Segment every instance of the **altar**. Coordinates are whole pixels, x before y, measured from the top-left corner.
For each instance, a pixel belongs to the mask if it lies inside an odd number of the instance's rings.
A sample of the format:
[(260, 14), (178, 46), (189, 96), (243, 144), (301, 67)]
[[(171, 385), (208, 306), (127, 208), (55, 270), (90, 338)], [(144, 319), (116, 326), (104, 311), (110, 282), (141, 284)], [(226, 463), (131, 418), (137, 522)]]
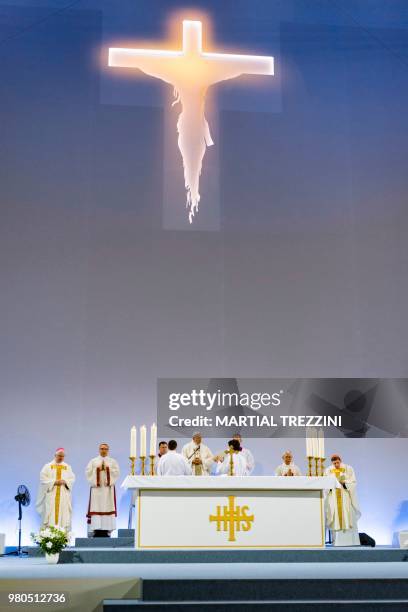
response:
[(325, 544), (324, 491), (340, 486), (335, 477), (288, 477), (254, 476), (247, 477), (143, 476), (126, 476), (121, 487), (133, 490), (136, 496), (136, 515), (135, 548), (141, 549), (222, 549), (323, 548)]

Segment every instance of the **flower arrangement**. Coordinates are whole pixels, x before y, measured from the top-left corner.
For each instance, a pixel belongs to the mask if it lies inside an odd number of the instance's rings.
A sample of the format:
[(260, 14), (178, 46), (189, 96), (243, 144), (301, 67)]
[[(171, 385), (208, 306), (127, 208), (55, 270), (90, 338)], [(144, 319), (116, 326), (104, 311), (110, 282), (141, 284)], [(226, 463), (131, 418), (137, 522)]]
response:
[(65, 530), (53, 526), (49, 526), (40, 530), (39, 534), (31, 533), (32, 541), (38, 544), (42, 551), (48, 555), (52, 555), (60, 553), (68, 544), (68, 536)]

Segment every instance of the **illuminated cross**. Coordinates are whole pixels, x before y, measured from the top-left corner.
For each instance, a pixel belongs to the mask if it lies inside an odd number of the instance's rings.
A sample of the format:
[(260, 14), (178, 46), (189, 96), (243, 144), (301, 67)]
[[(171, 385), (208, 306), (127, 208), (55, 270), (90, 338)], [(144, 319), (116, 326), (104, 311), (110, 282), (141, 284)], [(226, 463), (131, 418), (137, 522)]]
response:
[(109, 67), (137, 68), (148, 75), (160, 79), (173, 86), (176, 100), (173, 104), (180, 102), (182, 109), (177, 122), (178, 144), (183, 160), (185, 187), (187, 192), (187, 204), (190, 224), (198, 206), (200, 198), (199, 189), (199, 180), (206, 147), (213, 145), (208, 124), (205, 117), (205, 99), (208, 87), (218, 82), (235, 78), (243, 74), (252, 74), (273, 75), (274, 71), (273, 57), (202, 52), (202, 22), (183, 20), (183, 42), (181, 51), (172, 51), (124, 48), (109, 48)]

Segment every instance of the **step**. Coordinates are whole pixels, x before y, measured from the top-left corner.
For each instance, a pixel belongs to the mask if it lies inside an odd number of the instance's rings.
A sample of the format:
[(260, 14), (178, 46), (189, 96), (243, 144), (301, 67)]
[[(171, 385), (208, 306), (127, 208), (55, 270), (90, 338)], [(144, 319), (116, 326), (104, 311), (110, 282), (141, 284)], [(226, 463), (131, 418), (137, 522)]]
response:
[(317, 610), (324, 612), (332, 612), (357, 610), (359, 612), (368, 612), (388, 610), (407, 610), (408, 600), (363, 600), (358, 602), (351, 600), (331, 600), (315, 601), (295, 600), (291, 602), (280, 600), (252, 601), (248, 600), (224, 602), (220, 601), (164, 602), (158, 601), (146, 602), (142, 600), (132, 600), (103, 600), (103, 612), (128, 612), (146, 610), (150, 612), (160, 612), (164, 609), (169, 609), (169, 612), (193, 612), (212, 609), (216, 612), (231, 612), (234, 608), (238, 612), (242, 610), (246, 612), (275, 609), (287, 612), (296, 612), (306, 610), (312, 611)]
[(369, 579), (300, 579), (203, 579), (199, 580), (189, 579), (143, 579), (143, 600), (169, 602), (220, 600), (224, 601), (243, 600), (261, 601), (268, 600), (293, 600), (300, 599), (317, 601), (322, 599), (329, 600), (341, 600), (346, 597), (353, 600), (375, 599), (408, 599), (408, 580), (399, 578), (391, 579), (387, 578)]
[(135, 530), (133, 529), (118, 529), (118, 537), (129, 537), (134, 538), (135, 536)]
[(134, 538), (130, 537), (98, 537), (94, 538), (75, 538), (75, 547), (78, 548), (122, 548), (120, 547), (130, 548), (134, 546)]
[(116, 548), (112, 550), (100, 549), (95, 545), (90, 548), (68, 548), (61, 553), (60, 558), (61, 563), (156, 563), (226, 563), (230, 565), (235, 563), (341, 563), (356, 562), (360, 563), (393, 562), (408, 562), (408, 551), (396, 548), (387, 547), (381, 548), (333, 549), (333, 548), (317, 550), (287, 549), (261, 550), (205, 550), (201, 551), (185, 550), (139, 550), (134, 548), (134, 542), (128, 548)]
[(44, 554), (40, 548), (39, 546), (28, 546), (23, 548), (23, 550), (27, 552), (29, 557), (39, 557), (44, 556)]

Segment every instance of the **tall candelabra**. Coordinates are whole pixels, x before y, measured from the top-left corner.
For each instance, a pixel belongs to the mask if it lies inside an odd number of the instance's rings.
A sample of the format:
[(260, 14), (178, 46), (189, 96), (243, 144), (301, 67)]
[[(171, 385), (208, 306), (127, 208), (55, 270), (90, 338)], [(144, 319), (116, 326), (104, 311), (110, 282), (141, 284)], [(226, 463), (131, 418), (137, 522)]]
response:
[[(155, 469), (155, 457), (157, 442), (157, 427), (154, 422), (150, 430), (150, 452), (149, 456), (147, 455), (146, 444), (146, 438), (147, 434), (145, 424), (140, 427), (140, 475), (144, 476), (147, 475), (147, 463), (150, 459), (148, 474), (152, 476), (155, 474), (154, 467)], [(131, 475), (135, 475), (135, 467), (137, 456), (137, 431), (136, 426), (132, 426), (130, 432), (130, 451), (131, 471)]]
[[(324, 476), (324, 471), (325, 467), (324, 466), (325, 458), (321, 457), (317, 457), (309, 456), (307, 457), (308, 463), (308, 476)], [(313, 465), (314, 462), (314, 467)]]

